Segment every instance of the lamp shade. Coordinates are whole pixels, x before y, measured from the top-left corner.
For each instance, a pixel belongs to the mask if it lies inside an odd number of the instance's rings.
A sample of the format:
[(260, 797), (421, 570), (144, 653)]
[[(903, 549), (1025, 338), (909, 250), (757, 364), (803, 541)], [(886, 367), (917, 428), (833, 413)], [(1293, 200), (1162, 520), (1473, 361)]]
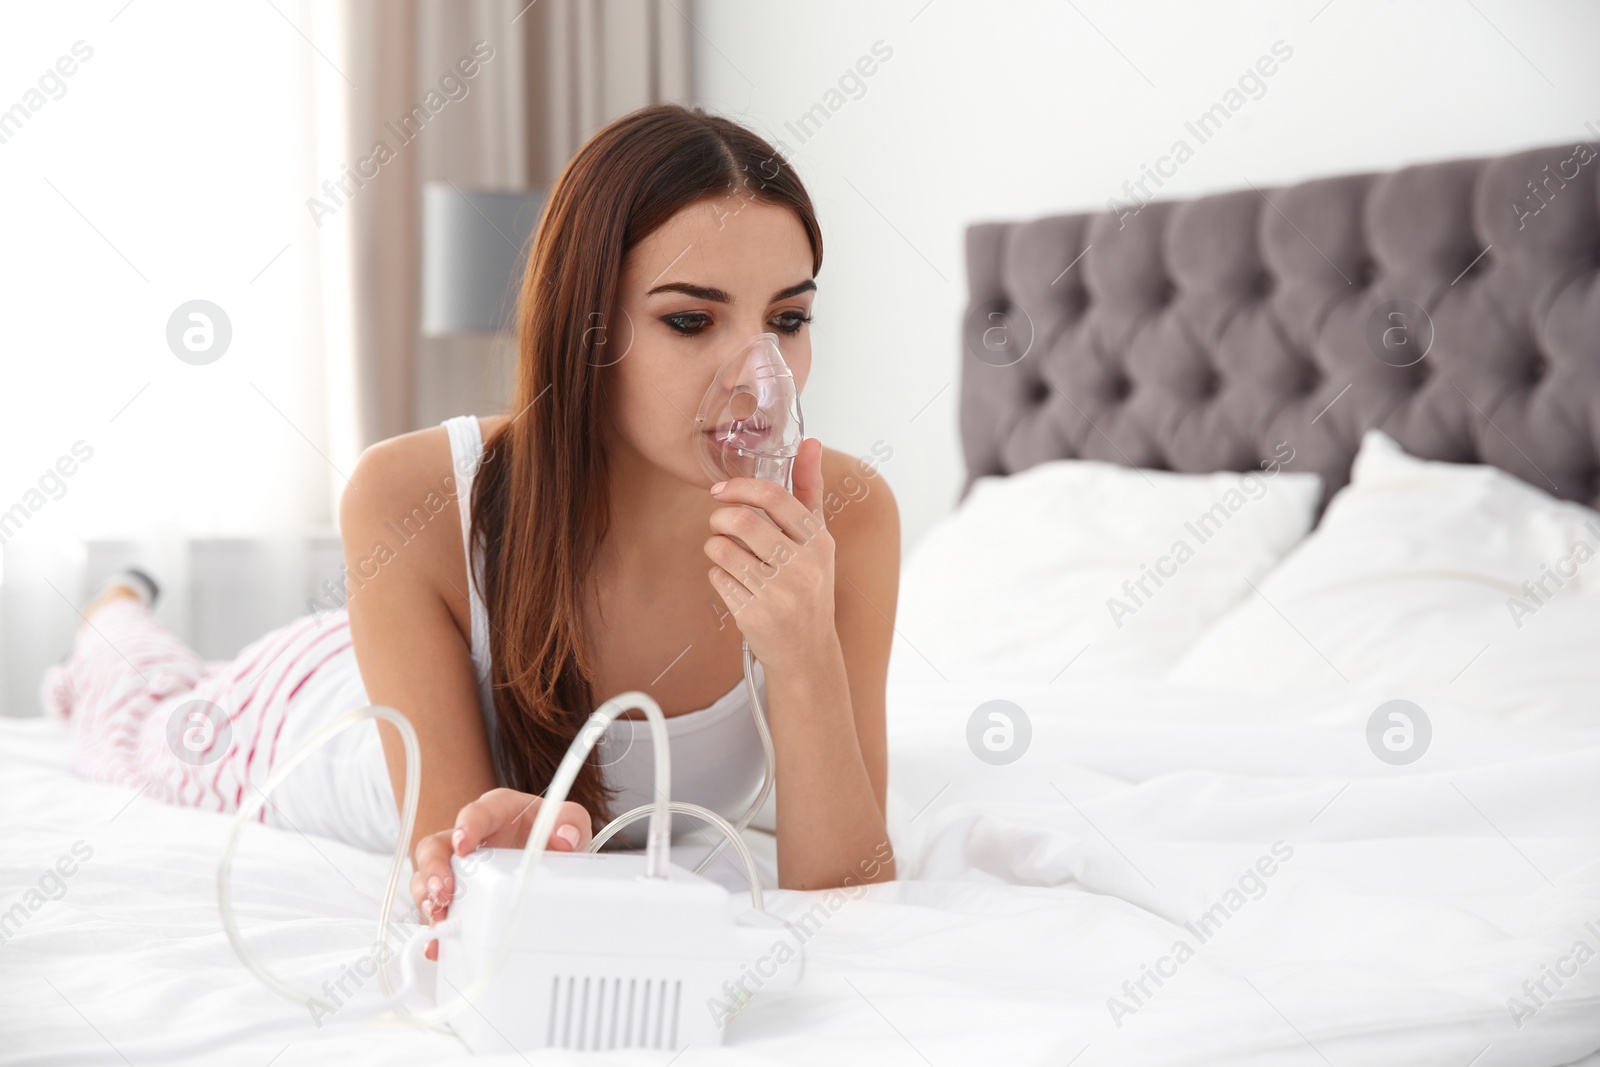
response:
[(422, 263), (422, 333), (431, 337), (462, 333), (492, 333), (511, 328), (529, 235), (537, 222), (544, 198), (542, 192), (464, 189), (449, 182), (427, 182), (423, 188)]

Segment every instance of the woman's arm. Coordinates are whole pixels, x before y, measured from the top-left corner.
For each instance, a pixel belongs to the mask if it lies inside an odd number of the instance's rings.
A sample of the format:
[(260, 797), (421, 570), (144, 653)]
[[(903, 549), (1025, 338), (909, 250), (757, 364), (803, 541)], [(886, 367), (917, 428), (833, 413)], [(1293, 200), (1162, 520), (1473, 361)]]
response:
[[(496, 785), (467, 641), (452, 614), (446, 595), (465, 596), (466, 568), (446, 430), (433, 428), (382, 441), (364, 450), (340, 501), (340, 526), (347, 572), (348, 614), (359, 669), (371, 702), (400, 709), (417, 732), (422, 759), (419, 807), (408, 850), (429, 835), (452, 826), (458, 810)], [(397, 729), (382, 722), (378, 725), (398, 807), (404, 795), (404, 749)], [(447, 579), (445, 566), (459, 562), (461, 574)], [(396, 530), (410, 538), (401, 543)]]
[(717, 499), (760, 506), (776, 523), (741, 508), (718, 509), (711, 524), (721, 535), (707, 543), (713, 585), (729, 607), (764, 667), (780, 794), (777, 808), (779, 881), (783, 888), (820, 889), (893, 879), (895, 866), (886, 827), (887, 764), (884, 695), (898, 584), (900, 534), (897, 506), (881, 474), (868, 478), (852, 459), (830, 452), (825, 464), (818, 444), (808, 441), (796, 463), (794, 495), (752, 478), (731, 480)]
[[(404, 712), (417, 733), (421, 759), (419, 805), (408, 848), (413, 859), (412, 900), (430, 924), (445, 919), (455, 889), (450, 863), (452, 853), (463, 856), (482, 846), (521, 848), (542, 800), (534, 795), (497, 787), (470, 651), (470, 615), (460, 514), (446, 430), (437, 427), (382, 441), (363, 452), (340, 503), (341, 534), (348, 574), (347, 607), (358, 666), (370, 700)], [(552, 849), (585, 849), (592, 837), (589, 815), (581, 805), (567, 801), (557, 819)], [(398, 810), (404, 802), (404, 746), (396, 728), (382, 721), (378, 726)], [(426, 958), (437, 959), (437, 943), (429, 942)]]

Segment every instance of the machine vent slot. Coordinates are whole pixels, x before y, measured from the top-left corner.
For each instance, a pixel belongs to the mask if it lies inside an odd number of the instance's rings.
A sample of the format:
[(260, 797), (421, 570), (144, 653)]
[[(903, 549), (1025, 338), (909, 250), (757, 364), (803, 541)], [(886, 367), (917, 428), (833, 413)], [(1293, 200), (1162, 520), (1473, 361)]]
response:
[(578, 1050), (600, 1050), (635, 1047), (671, 1050), (677, 1049), (682, 990), (682, 980), (624, 978), (611, 976), (557, 975), (551, 981), (546, 1046)]

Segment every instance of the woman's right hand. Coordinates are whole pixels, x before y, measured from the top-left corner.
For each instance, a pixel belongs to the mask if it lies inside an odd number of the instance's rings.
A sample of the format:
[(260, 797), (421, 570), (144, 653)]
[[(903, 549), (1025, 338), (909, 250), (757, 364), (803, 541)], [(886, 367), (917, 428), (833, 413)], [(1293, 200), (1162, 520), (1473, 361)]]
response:
[[(523, 848), (543, 801), (539, 796), (506, 788), (495, 788), (460, 809), (453, 828), (419, 839), (414, 856), (415, 871), (410, 884), (414, 904), (431, 925), (446, 918), (455, 889), (450, 860), (452, 855), (465, 857), (481, 846), (514, 849)], [(593, 838), (591, 816), (579, 803), (568, 801), (561, 804), (548, 846), (553, 851), (574, 851), (586, 849)], [(425, 957), (436, 961), (439, 942), (435, 939), (427, 945)]]

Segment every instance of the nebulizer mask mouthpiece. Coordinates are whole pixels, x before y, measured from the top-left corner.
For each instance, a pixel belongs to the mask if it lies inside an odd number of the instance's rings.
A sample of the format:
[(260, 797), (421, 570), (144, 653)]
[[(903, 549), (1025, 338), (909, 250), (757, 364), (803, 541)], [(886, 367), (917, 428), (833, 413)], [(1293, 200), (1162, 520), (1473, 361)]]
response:
[(720, 369), (703, 398), (694, 422), (693, 444), (702, 469), (715, 482), (740, 477), (764, 479), (790, 489), (793, 463), (805, 434), (795, 379), (782, 357), (777, 335), (766, 331), (748, 342)]

